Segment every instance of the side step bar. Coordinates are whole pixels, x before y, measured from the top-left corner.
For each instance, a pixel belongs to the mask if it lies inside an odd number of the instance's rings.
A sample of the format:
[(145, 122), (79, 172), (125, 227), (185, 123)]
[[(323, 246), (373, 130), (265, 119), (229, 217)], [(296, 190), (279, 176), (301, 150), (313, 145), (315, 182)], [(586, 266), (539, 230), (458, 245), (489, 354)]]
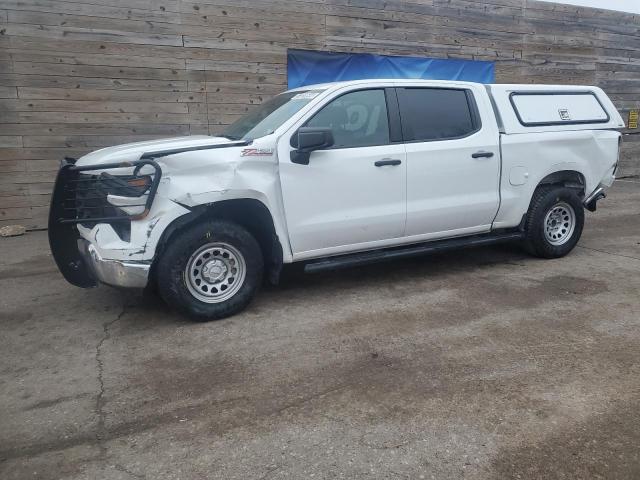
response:
[(370, 264), (385, 261), (417, 256), (449, 250), (469, 247), (482, 246), (524, 239), (524, 232), (519, 232), (479, 235), (443, 240), (405, 246), (337, 256), (309, 262), (304, 267), (305, 273), (315, 273), (328, 270), (334, 270)]

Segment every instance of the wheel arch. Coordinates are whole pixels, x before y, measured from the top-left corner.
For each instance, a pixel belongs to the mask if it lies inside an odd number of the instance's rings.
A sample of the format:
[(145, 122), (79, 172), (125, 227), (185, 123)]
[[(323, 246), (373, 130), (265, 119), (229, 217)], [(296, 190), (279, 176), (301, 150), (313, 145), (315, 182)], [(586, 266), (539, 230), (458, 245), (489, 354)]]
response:
[(566, 169), (561, 169), (548, 173), (533, 187), (527, 208), (522, 214), (518, 228), (520, 231), (524, 231), (526, 223), (531, 211), (534, 200), (539, 189), (554, 186), (572, 188), (577, 193), (580, 198), (584, 198), (586, 189), (586, 180), (584, 174), (578, 170)]
[(535, 188), (537, 189), (543, 186), (551, 186), (556, 185), (574, 189), (579, 191), (580, 196), (584, 198), (586, 186), (586, 179), (584, 174), (576, 170), (564, 169), (563, 170), (559, 170), (549, 173), (539, 181)]
[(240, 198), (219, 201), (211, 204), (199, 205), (192, 208), (190, 212), (175, 219), (164, 229), (156, 248), (155, 257), (151, 269), (151, 278), (155, 279), (155, 267), (157, 260), (161, 257), (166, 246), (179, 232), (197, 222), (209, 219), (226, 220), (235, 223), (244, 227), (255, 237), (259, 244), (263, 255), (266, 277), (273, 285), (278, 283), (283, 263), (283, 248), (276, 231), (273, 217), (267, 206), (259, 200), (251, 198)]

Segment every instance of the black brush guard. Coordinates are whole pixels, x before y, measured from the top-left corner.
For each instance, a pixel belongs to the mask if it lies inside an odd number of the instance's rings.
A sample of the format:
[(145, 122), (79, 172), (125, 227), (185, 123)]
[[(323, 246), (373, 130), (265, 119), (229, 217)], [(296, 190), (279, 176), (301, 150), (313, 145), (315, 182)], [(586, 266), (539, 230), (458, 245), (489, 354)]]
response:
[[(86, 261), (79, 245), (80, 236), (76, 225), (81, 224), (91, 227), (98, 223), (109, 223), (113, 224), (142, 219), (148, 215), (162, 175), (161, 167), (152, 159), (143, 159), (131, 162), (108, 163), (88, 166), (75, 166), (75, 159), (65, 158), (58, 172), (53, 191), (49, 215), (48, 232), (50, 247), (55, 261), (61, 273), (68, 282), (78, 287), (87, 288), (97, 286), (97, 281), (90, 267)], [(106, 201), (108, 193), (126, 197), (139, 198), (140, 202), (125, 207), (145, 207), (141, 214), (127, 215)], [(104, 172), (87, 175), (79, 175), (85, 172), (134, 167), (133, 174), (126, 176), (114, 176)], [(149, 187), (142, 191), (130, 186), (126, 181), (149, 176), (153, 177)], [(154, 169), (154, 174), (140, 174), (141, 168), (148, 166)]]

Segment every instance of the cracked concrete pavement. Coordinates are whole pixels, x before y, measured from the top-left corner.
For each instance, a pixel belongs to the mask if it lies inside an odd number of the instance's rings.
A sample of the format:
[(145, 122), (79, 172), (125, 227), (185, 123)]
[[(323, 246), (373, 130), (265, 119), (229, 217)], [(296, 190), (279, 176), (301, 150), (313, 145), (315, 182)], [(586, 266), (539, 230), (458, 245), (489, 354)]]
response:
[(599, 478), (634, 479), (640, 476), (640, 181), (618, 181), (596, 214), (589, 214), (580, 246), (567, 258), (549, 261), (530, 258), (514, 246), (475, 249), (307, 277), (290, 268), (279, 288), (265, 288), (246, 313), (221, 321), (196, 325), (173, 313), (156, 298), (121, 292), (105, 287), (85, 291), (66, 284), (51, 261), (44, 231), (0, 241), (0, 479), (138, 479), (421, 478)]

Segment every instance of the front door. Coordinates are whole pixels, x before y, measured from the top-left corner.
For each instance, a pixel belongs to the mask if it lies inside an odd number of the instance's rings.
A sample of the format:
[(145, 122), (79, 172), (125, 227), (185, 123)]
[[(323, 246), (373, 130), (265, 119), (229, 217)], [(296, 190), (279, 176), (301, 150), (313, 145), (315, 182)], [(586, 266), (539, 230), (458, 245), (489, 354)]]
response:
[(369, 89), (349, 92), (332, 99), (307, 121), (303, 126), (332, 128), (335, 144), (332, 148), (312, 152), (308, 166), (290, 162), (290, 141), (294, 131), (282, 137), (278, 146), (279, 165), (285, 214), (293, 253), (296, 260), (352, 251), (403, 235), (406, 215), (406, 162), (404, 145), (391, 142), (386, 94), (384, 89)]

